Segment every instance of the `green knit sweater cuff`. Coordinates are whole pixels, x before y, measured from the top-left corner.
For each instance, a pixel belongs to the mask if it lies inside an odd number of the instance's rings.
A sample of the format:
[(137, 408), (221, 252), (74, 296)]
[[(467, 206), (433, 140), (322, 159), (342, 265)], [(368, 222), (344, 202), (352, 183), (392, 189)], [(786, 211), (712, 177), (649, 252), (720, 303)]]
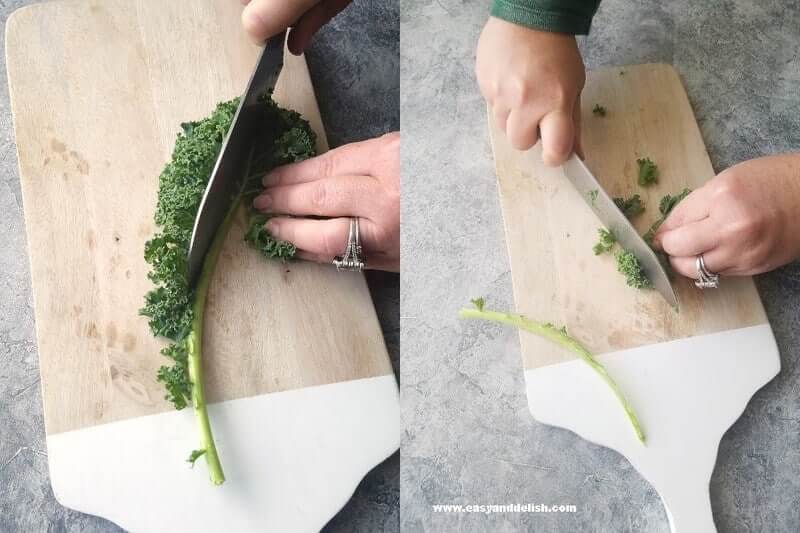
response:
[(570, 12), (565, 10), (557, 11), (536, 6), (534, 2), (522, 0), (494, 0), (491, 9), (491, 15), (502, 20), (534, 29), (576, 35), (583, 35), (588, 34), (596, 7), (595, 2), (583, 2), (583, 4), (595, 4), (585, 13)]

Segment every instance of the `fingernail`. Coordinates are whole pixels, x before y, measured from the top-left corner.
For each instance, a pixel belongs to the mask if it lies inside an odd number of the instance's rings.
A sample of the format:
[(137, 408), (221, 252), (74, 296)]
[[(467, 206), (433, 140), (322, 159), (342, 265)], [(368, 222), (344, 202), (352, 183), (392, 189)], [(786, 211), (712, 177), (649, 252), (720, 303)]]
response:
[(276, 236), (279, 229), (279, 223), (274, 220), (270, 220), (265, 224), (265, 228), (268, 233), (273, 236)]
[(264, 187), (268, 187), (274, 185), (278, 182), (279, 173), (279, 169), (274, 169), (265, 175), (262, 179), (262, 183)]
[(253, 206), (257, 209), (262, 211), (268, 209), (272, 203), (272, 200), (270, 196), (266, 194), (263, 194), (255, 198), (253, 202)]

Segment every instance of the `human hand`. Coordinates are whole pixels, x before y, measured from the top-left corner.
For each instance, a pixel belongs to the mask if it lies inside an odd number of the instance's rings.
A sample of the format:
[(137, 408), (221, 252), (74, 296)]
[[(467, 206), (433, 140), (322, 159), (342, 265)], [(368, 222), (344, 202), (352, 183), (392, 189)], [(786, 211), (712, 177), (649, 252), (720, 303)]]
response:
[(738, 164), (722, 172), (702, 187), (694, 191), (675, 207), (654, 236), (654, 246), (669, 254), (672, 267), (683, 276), (698, 278), (695, 263), (696, 256), (702, 253), (707, 268), (710, 272), (728, 275), (753, 275), (772, 270), (800, 257), (800, 153), (759, 158)]
[[(255, 208), (266, 214), (291, 215), (298, 218), (275, 216), (267, 222), (266, 229), (274, 238), (295, 244), (300, 258), (329, 264), (334, 257), (343, 253), (348, 239), (349, 217), (359, 217), (360, 235), (367, 268), (399, 272), (400, 244), (400, 135), (396, 131), (374, 139), (346, 145), (305, 161), (276, 168), (263, 178), (265, 189), (253, 202)], [(308, 216), (332, 217), (325, 219), (301, 218)]]
[(249, 36), (255, 43), (260, 43), (286, 29), (292, 27), (288, 39), (288, 48), (293, 54), (298, 55), (302, 54), (315, 32), (350, 4), (350, 0), (240, 0), (246, 6), (242, 14), (242, 25)]
[(512, 146), (519, 150), (525, 150), (533, 146), (541, 135), (544, 163), (551, 166), (561, 165), (574, 150), (580, 153), (580, 95), (585, 82), (585, 69), (574, 36), (531, 29), (491, 17), (481, 33), (477, 50), (476, 73), (481, 92), (490, 106), (494, 121), (507, 135)]

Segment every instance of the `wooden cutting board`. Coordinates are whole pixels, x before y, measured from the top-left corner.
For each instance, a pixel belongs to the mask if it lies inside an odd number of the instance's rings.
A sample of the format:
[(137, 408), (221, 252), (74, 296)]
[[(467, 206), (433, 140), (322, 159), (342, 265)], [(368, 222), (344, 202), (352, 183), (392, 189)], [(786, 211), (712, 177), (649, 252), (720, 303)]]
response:
[[(559, 168), (544, 167), (539, 146), (525, 153), (512, 149), (502, 131), (490, 126), (517, 311), (535, 319), (561, 324), (606, 364), (639, 415), (647, 437), (647, 447), (639, 444), (608, 388), (580, 360), (532, 334), (519, 334), (531, 411), (539, 421), (571, 429), (586, 438), (622, 452), (654, 486), (665, 502), (673, 531), (699, 532), (715, 530), (707, 492), (720, 438), (741, 413), (754, 392), (777, 374), (781, 365), (772, 333), (752, 278), (723, 278), (720, 290), (698, 291), (688, 279), (679, 277), (674, 283), (681, 309), (677, 313), (654, 291), (640, 291), (627, 287), (611, 255), (595, 256), (592, 251), (601, 224)], [(669, 65), (643, 65), (590, 72), (582, 99), (583, 141), (587, 165), (611, 196), (641, 195), (647, 210), (633, 222), (642, 234), (658, 216), (658, 203), (662, 195), (700, 186), (715, 175), (678, 73)], [(648, 189), (637, 186), (637, 158), (650, 157), (660, 168), (659, 184)], [(595, 116), (591, 111), (597, 103), (608, 109), (605, 117)]]
[[(15, 12), (6, 24), (6, 54), (30, 256), (46, 430), (53, 487), (60, 501), (70, 507), (105, 516), (132, 530), (265, 530), (317, 530), (345, 503), (364, 473), (395, 450), (399, 442), (398, 391), (369, 292), (361, 274), (337, 273), (333, 267), (300, 262), (284, 264), (263, 259), (243, 243), (245, 220), (241, 215), (228, 235), (210, 290), (205, 330), (205, 364), (212, 419), (228, 481), (218, 492), (209, 488), (204, 465), (190, 471), (182, 460), (198, 441), (190, 412), (174, 412), (155, 377), (164, 340), (154, 338), (138, 311), (149, 286), (143, 244), (155, 232), (153, 218), (159, 171), (168, 160), (181, 123), (209, 115), (216, 103), (242, 94), (259, 51), (245, 40), (239, 24), (241, 5), (232, 1), (80, 0), (41, 3)], [(288, 55), (275, 95), (276, 101), (303, 114), (318, 133), (320, 152), (328, 149), (305, 59)], [(175, 509), (175, 494), (195, 494), (197, 499), (183, 498)]]

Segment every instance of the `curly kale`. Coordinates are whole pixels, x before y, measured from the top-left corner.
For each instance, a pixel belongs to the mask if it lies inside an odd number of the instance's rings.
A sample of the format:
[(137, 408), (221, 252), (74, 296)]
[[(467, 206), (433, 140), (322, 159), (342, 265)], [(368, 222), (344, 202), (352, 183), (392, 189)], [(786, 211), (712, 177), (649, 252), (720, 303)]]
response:
[(613, 248), (617, 241), (615, 234), (611, 231), (604, 228), (598, 228), (598, 241), (593, 248), (594, 255), (599, 255), (609, 251)]
[(652, 288), (652, 283), (646, 275), (639, 259), (630, 251), (622, 249), (616, 253), (617, 270), (626, 277), (626, 283), (630, 286), (637, 289)]
[(637, 216), (645, 211), (645, 206), (639, 195), (640, 194), (635, 194), (628, 198), (614, 197), (613, 200), (615, 204), (623, 213), (626, 217), (630, 220)]
[(667, 217), (675, 206), (689, 195), (692, 191), (688, 188), (684, 188), (681, 192), (673, 196), (668, 194), (663, 197), (662, 198), (659, 203), (659, 210), (663, 218)]
[(661, 214), (660, 218), (655, 221), (644, 235), (643, 238), (652, 248), (652, 242), (656, 232), (677, 204), (687, 197), (693, 191), (686, 187), (682, 191), (675, 195), (666, 194), (659, 202), (659, 210)]
[[(191, 453), (190, 463), (202, 456), (206, 457), (212, 482), (217, 485), (225, 481), (209, 425), (204, 395), (201, 360), (203, 312), (207, 290), (219, 250), (236, 211), (243, 200), (251, 207), (253, 197), (261, 191), (261, 177), (274, 167), (315, 156), (315, 136), (308, 123), (296, 112), (280, 108), (268, 94), (262, 97), (260, 110), (265, 126), (263, 134), (254, 142), (244, 187), (218, 232), (206, 257), (197, 287), (190, 289), (187, 278), (187, 255), (195, 217), (215, 163), (238, 106), (238, 98), (218, 104), (210, 116), (202, 120), (181, 124), (182, 131), (178, 134), (170, 161), (160, 174), (155, 217), (159, 230), (145, 245), (144, 256), (151, 269), (148, 276), (155, 286), (145, 297), (145, 304), (139, 313), (145, 316), (154, 335), (173, 341), (160, 352), (173, 363), (159, 367), (156, 378), (165, 386), (167, 398), (177, 410), (192, 405), (196, 412), (200, 428), (202, 448)], [(284, 260), (291, 259), (295, 253), (294, 245), (273, 239), (264, 227), (267, 218), (250, 208), (250, 218), (245, 240), (265, 256)]]
[(648, 158), (637, 159), (638, 169), (638, 184), (644, 187), (649, 186), (658, 182), (658, 167), (653, 161)]

